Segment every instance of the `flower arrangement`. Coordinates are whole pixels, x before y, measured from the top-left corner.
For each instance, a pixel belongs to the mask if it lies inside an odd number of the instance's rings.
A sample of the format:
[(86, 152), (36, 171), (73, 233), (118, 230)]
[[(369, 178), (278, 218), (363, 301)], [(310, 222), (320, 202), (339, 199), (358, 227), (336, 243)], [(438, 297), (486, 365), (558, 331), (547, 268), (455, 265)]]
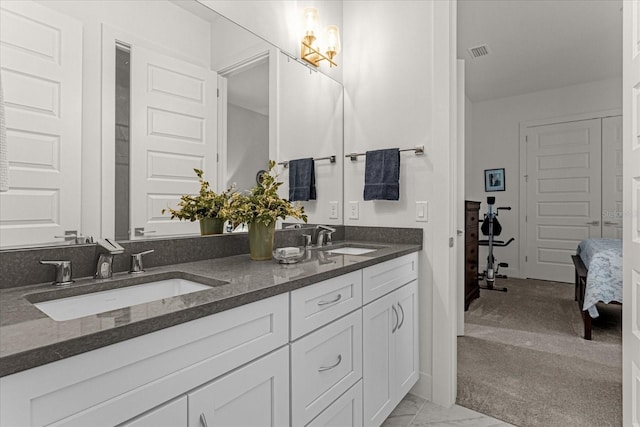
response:
[(177, 209), (168, 208), (162, 210), (162, 214), (169, 212), (172, 219), (188, 220), (192, 222), (209, 218), (215, 218), (226, 219), (221, 213), (229, 203), (230, 199), (234, 193), (234, 188), (232, 187), (219, 194), (210, 189), (210, 183), (204, 180), (202, 170), (193, 168), (199, 180), (200, 186), (200, 192), (196, 195), (182, 195), (178, 204)]
[(277, 192), (282, 183), (277, 181), (278, 177), (274, 170), (276, 162), (270, 159), (269, 166), (269, 170), (263, 173), (260, 183), (252, 189), (242, 193), (236, 192), (230, 195), (229, 202), (220, 211), (221, 215), (230, 221), (234, 227), (242, 223), (251, 224), (261, 224), (265, 226), (270, 226), (276, 222), (278, 218), (285, 219), (289, 217), (303, 220), (306, 224), (307, 217), (302, 206), (292, 204), (290, 201), (280, 198)]

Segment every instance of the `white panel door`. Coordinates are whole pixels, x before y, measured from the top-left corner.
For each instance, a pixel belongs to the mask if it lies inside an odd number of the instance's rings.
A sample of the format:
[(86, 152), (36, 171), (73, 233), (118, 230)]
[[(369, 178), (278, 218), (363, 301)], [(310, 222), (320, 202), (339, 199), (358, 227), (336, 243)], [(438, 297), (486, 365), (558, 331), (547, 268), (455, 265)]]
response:
[(406, 285), (395, 292), (396, 306), (399, 316), (398, 325), (394, 334), (394, 373), (392, 377), (394, 381), (394, 388), (397, 393), (397, 400), (405, 396), (417, 381), (419, 376), (418, 312), (417, 307), (417, 280), (411, 283)]
[(602, 119), (602, 238), (622, 238), (623, 186), (623, 164), (622, 141), (622, 116), (616, 116), (614, 117), (607, 117)]
[(226, 375), (199, 389), (188, 394), (188, 402), (189, 410), (188, 427), (220, 426), (229, 427), (280, 427), (289, 425), (289, 347), (284, 347), (279, 350)]
[(0, 193), (0, 247), (51, 243), (64, 241), (54, 236), (65, 234), (65, 230), (80, 231), (81, 189), (80, 185), (81, 169), (82, 46), (82, 25), (77, 21), (31, 1), (3, 1), (0, 5), (0, 66), (5, 105), (8, 147), (9, 173), (9, 191)]
[(160, 213), (169, 206), (175, 207), (181, 195), (198, 193), (199, 189), (198, 179), (194, 172), (194, 168), (202, 169), (206, 178), (215, 190), (217, 141), (216, 123), (217, 109), (217, 74), (208, 69), (134, 45), (131, 51), (131, 228), (131, 239), (143, 237), (133, 231), (137, 228), (143, 228), (151, 236), (159, 236), (198, 233), (198, 222), (171, 220), (169, 215)]
[(380, 426), (394, 408), (394, 385), (392, 381), (394, 357), (392, 329), (398, 323), (398, 314), (394, 307), (395, 293), (392, 293), (378, 299), (363, 307), (363, 378), (364, 388), (363, 409), (365, 426)]
[(581, 239), (601, 237), (601, 119), (588, 120), (529, 127), (526, 131), (527, 161), (527, 220), (526, 277), (568, 282), (574, 281), (574, 269), (571, 259)]
[(640, 426), (640, 1), (636, 0), (623, 1), (623, 154), (624, 162), (623, 189), (624, 193), (623, 238), (623, 298), (624, 302), (623, 323), (623, 426)]

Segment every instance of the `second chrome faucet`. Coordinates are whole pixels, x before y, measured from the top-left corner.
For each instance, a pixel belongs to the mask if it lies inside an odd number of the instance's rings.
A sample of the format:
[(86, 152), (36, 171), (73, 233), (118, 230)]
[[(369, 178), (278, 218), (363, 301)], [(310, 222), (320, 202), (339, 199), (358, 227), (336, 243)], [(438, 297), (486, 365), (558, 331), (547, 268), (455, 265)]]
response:
[(102, 279), (111, 278), (113, 273), (113, 263), (114, 255), (124, 253), (124, 248), (114, 241), (109, 239), (96, 239), (96, 244), (107, 252), (99, 253), (95, 276), (96, 279)]

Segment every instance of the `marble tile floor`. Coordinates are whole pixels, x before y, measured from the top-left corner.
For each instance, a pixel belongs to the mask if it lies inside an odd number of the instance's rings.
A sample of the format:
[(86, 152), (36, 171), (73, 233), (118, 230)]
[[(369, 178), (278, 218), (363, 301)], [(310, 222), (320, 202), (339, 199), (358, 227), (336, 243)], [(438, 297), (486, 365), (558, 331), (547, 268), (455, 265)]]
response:
[(448, 426), (483, 427), (507, 427), (512, 425), (483, 414), (461, 406), (455, 405), (450, 408), (445, 408), (434, 404), (412, 394), (408, 394), (394, 410), (381, 426), (384, 427), (444, 427)]

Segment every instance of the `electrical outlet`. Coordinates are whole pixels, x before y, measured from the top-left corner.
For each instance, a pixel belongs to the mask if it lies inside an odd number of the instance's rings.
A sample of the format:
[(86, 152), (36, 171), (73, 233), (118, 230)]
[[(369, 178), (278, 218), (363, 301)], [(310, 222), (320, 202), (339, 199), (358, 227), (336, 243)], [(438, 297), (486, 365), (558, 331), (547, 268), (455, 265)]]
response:
[(416, 201), (416, 216), (415, 218), (416, 222), (428, 222), (428, 202), (426, 201)]
[(338, 202), (336, 201), (331, 201), (329, 202), (330, 208), (329, 219), (337, 219), (339, 218), (338, 211)]
[(349, 219), (355, 220), (359, 219), (359, 205), (357, 201), (350, 201), (349, 204)]

